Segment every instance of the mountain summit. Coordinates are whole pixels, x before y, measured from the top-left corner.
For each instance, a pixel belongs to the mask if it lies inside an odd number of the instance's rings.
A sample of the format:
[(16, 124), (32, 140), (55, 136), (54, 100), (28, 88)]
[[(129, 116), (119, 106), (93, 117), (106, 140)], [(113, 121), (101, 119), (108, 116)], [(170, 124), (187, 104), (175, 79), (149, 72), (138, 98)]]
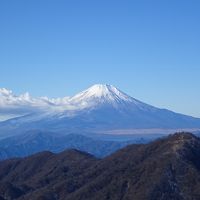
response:
[(121, 91), (115, 87), (111, 85), (104, 84), (96, 84), (91, 87), (76, 95), (72, 98), (72, 102), (74, 100), (84, 100), (96, 98), (100, 98), (109, 99), (110, 101), (114, 101), (118, 99), (119, 100), (129, 101), (133, 98), (131, 98), (126, 94)]
[(119, 108), (127, 106), (131, 104), (135, 106), (141, 107), (145, 107), (147, 105), (131, 97), (123, 92), (112, 85), (104, 84), (96, 84), (91, 87), (79, 93), (70, 99), (70, 101), (73, 105), (77, 105), (77, 107), (81, 105), (84, 107), (92, 107), (102, 105), (111, 105), (116, 108)]

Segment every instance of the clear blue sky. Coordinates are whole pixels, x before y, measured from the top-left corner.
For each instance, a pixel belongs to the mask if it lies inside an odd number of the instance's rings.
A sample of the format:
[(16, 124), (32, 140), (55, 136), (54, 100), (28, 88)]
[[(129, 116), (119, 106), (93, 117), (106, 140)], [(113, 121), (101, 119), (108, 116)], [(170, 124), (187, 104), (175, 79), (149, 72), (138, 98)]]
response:
[(52, 97), (72, 95), (96, 83), (105, 83), (112, 84), (134, 97), (155, 106), (168, 108), (175, 111), (200, 117), (200, 0), (194, 0), (122, 0), (28, 0), (1, 0), (0, 5), (0, 87), (5, 87), (11, 89), (17, 94), (28, 91), (34, 96), (42, 96), (46, 95)]

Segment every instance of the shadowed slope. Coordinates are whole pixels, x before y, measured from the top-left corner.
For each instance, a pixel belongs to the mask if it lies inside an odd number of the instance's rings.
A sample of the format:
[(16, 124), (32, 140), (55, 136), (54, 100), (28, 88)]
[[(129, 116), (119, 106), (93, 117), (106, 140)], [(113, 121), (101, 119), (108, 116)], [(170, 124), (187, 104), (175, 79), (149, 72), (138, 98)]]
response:
[(15, 196), (18, 199), (45, 199), (52, 200), (56, 199), (75, 200), (102, 200), (106, 199), (115, 200), (172, 200), (196, 200), (200, 199), (200, 139), (189, 133), (178, 133), (145, 145), (131, 145), (102, 160), (97, 160), (93, 157), (89, 155), (75, 150), (67, 151), (57, 155), (47, 152), (42, 153), (23, 159), (9, 160), (0, 163), (0, 195), (2, 198)]

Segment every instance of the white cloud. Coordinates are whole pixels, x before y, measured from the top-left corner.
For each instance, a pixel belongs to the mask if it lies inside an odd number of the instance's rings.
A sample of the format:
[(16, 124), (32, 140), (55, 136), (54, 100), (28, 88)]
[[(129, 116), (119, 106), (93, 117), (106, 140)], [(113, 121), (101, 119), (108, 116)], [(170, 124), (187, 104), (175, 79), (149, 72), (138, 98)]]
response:
[(59, 98), (55, 99), (51, 99), (47, 97), (41, 97), (35, 98), (31, 96), (28, 92), (20, 95), (16, 95), (10, 90), (4, 88), (0, 88), (0, 121), (18, 116), (20, 116), (31, 113), (38, 112), (50, 111), (67, 109), (70, 108), (68, 100), (69, 100), (69, 97)]

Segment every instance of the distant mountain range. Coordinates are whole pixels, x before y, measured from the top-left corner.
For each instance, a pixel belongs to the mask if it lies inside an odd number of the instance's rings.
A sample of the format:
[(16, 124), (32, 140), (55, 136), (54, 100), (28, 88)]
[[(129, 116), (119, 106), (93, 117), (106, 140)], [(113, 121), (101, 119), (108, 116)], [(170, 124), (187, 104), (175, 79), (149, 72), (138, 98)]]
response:
[(44, 152), (25, 158), (8, 160), (0, 162), (0, 200), (11, 199), (22, 200), (87, 200), (107, 200), (105, 199), (115, 200), (196, 200), (200, 199), (200, 139), (189, 133), (177, 133), (165, 138), (157, 140), (151, 143), (142, 145), (131, 145), (103, 159), (97, 159), (89, 154), (74, 150), (69, 150), (58, 154), (54, 154), (50, 152)]
[(100, 85), (95, 85), (73, 97), (66, 97), (58, 99), (49, 99), (46, 97), (36, 98), (32, 98), (28, 93), (20, 96), (14, 95), (11, 91), (4, 89), (0, 89), (0, 113), (9, 116), (16, 115), (20, 116), (0, 122), (0, 137), (6, 137), (31, 130), (36, 129), (66, 133), (76, 133), (81, 134), (81, 132), (89, 132), (94, 133), (99, 131), (103, 132), (109, 130), (140, 129), (153, 129), (157, 128), (162, 129), (171, 129), (200, 128), (200, 119), (180, 114), (164, 109), (160, 109), (142, 102), (129, 96), (111, 85)]
[(34, 130), (36, 131), (30, 131), (26, 133), (0, 140), (0, 160), (3, 160), (16, 157), (23, 157), (31, 155), (39, 152), (46, 151), (50, 151), (56, 153), (63, 151), (67, 149), (75, 149), (87, 152), (97, 157), (104, 157), (129, 144), (134, 143), (145, 143), (150, 141), (150, 139), (140, 138), (136, 138), (135, 140), (114, 142), (115, 141), (106, 141), (93, 139), (82, 135), (73, 134), (63, 135), (58, 135), (52, 132), (43, 132)]

